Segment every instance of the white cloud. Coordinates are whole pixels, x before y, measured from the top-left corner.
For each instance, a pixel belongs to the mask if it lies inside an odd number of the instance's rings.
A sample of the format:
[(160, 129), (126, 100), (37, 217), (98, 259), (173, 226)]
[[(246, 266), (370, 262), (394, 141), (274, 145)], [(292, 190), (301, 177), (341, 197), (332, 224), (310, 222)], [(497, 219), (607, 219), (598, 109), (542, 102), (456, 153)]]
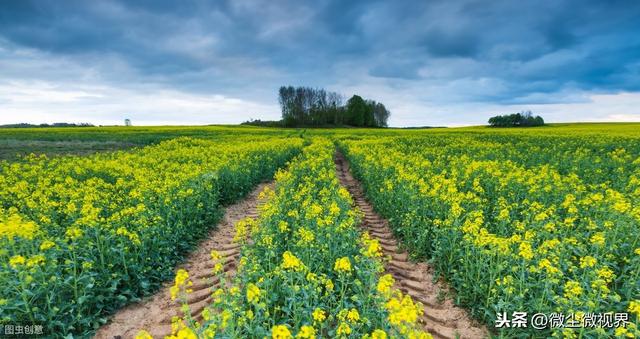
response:
[(580, 121), (603, 122), (627, 122), (640, 121), (640, 93), (636, 92), (620, 92), (622, 93), (604, 94), (591, 94), (587, 96), (589, 100), (585, 102), (541, 105), (529, 105), (530, 109), (542, 115), (550, 122), (565, 122)]
[(278, 105), (271, 105), (220, 95), (201, 95), (166, 89), (148, 90), (140, 91), (103, 86), (101, 87), (72, 86), (62, 89), (49, 83), (37, 82), (15, 82), (10, 84), (0, 84), (0, 124), (23, 122), (32, 123), (77, 122), (88, 122), (96, 124), (122, 124), (124, 118), (129, 118), (137, 125), (171, 124), (176, 125), (203, 124), (236, 124), (251, 118), (276, 119), (280, 116)]

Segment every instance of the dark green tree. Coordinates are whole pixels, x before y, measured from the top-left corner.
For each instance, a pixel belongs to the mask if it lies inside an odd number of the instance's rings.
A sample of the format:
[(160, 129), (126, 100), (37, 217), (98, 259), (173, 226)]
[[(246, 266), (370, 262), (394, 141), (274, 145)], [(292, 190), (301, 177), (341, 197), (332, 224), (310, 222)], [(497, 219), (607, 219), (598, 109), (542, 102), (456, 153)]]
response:
[(518, 113), (506, 115), (500, 115), (492, 117), (488, 120), (489, 124), (494, 127), (527, 127), (540, 126), (544, 125), (544, 121), (542, 117), (538, 116), (534, 117), (531, 111), (523, 111)]
[(365, 125), (365, 117), (367, 110), (367, 104), (362, 97), (357, 95), (353, 95), (347, 102), (346, 112), (348, 124), (352, 126), (356, 126), (360, 127)]

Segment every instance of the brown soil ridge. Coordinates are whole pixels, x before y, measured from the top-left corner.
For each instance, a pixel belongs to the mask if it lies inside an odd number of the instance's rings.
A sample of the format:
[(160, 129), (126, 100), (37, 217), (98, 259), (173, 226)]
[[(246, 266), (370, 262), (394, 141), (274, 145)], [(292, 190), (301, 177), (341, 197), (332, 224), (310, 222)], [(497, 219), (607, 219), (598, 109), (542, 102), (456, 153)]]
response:
[(487, 329), (482, 325), (471, 319), (465, 310), (456, 306), (450, 298), (444, 296), (451, 293), (443, 282), (435, 282), (432, 268), (427, 263), (413, 263), (408, 260), (409, 256), (405, 250), (401, 250), (386, 220), (376, 213), (372, 206), (365, 198), (364, 192), (358, 180), (354, 178), (350, 172), (349, 163), (341, 153), (337, 152), (335, 158), (336, 169), (340, 183), (348, 189), (354, 200), (356, 206), (365, 214), (361, 225), (374, 239), (378, 239), (385, 255), (391, 258), (385, 264), (386, 272), (391, 274), (396, 281), (396, 287), (424, 305), (424, 313), (421, 322), (426, 330), (435, 338), (485, 338), (489, 337)]
[[(244, 199), (227, 207), (223, 218), (220, 222), (188, 257), (184, 263), (176, 267), (176, 271), (181, 268), (187, 270), (193, 285), (193, 292), (189, 294), (187, 300), (193, 317), (201, 321), (201, 311), (212, 302), (211, 298), (212, 290), (221, 284), (212, 274), (214, 263), (211, 258), (211, 251), (216, 249), (223, 257), (224, 269), (228, 277), (232, 277), (235, 272), (240, 252), (241, 245), (233, 241), (235, 233), (235, 224), (246, 217), (257, 218), (259, 207), (263, 202), (258, 199), (259, 194), (267, 187), (272, 187), (274, 183), (262, 183)], [(121, 339), (134, 338), (140, 330), (146, 330), (155, 338), (162, 338), (171, 334), (171, 320), (173, 316), (182, 316), (179, 302), (171, 300), (169, 288), (173, 285), (173, 281), (167, 281), (156, 294), (140, 302), (128, 306), (120, 310), (111, 318), (110, 322), (99, 329), (94, 338), (101, 339)]]

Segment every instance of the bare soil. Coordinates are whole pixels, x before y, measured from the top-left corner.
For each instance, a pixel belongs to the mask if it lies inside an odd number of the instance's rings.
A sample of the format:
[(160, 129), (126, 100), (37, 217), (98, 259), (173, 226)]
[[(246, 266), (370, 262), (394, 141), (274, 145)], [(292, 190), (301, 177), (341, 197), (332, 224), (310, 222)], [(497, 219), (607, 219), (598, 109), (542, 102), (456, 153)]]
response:
[(421, 321), (425, 329), (431, 333), (434, 338), (485, 338), (489, 336), (487, 329), (482, 325), (471, 319), (468, 313), (463, 309), (455, 305), (449, 296), (454, 293), (441, 281), (435, 281), (432, 268), (426, 263), (416, 263), (410, 262), (408, 253), (398, 247), (399, 242), (395, 238), (386, 220), (376, 213), (372, 206), (365, 198), (364, 192), (359, 182), (354, 178), (350, 172), (348, 161), (341, 153), (337, 153), (335, 159), (337, 174), (342, 185), (347, 188), (353, 197), (355, 204), (365, 215), (361, 226), (375, 239), (379, 240), (385, 255), (391, 258), (385, 265), (386, 272), (392, 274), (396, 282), (396, 287), (424, 305), (424, 314)]
[[(239, 220), (249, 217), (254, 218), (258, 217), (258, 208), (260, 203), (258, 199), (259, 193), (272, 183), (260, 185), (243, 200), (227, 207), (223, 219), (204, 241), (191, 253), (183, 264), (176, 267), (176, 271), (181, 268), (187, 270), (193, 283), (193, 292), (189, 294), (188, 301), (192, 315), (198, 320), (204, 307), (211, 303), (211, 292), (221, 283), (212, 276), (212, 270), (215, 263), (211, 259), (211, 251), (216, 249), (223, 257), (224, 269), (231, 277), (235, 272), (239, 255), (240, 245), (232, 241), (235, 234), (235, 225)], [(147, 331), (155, 338), (161, 338), (171, 334), (171, 320), (173, 316), (182, 316), (179, 302), (171, 300), (169, 288), (173, 285), (173, 281), (168, 281), (156, 294), (140, 302), (128, 306), (118, 311), (112, 318), (110, 322), (99, 329), (94, 337), (99, 339), (126, 338), (134, 338), (139, 331), (143, 329)]]

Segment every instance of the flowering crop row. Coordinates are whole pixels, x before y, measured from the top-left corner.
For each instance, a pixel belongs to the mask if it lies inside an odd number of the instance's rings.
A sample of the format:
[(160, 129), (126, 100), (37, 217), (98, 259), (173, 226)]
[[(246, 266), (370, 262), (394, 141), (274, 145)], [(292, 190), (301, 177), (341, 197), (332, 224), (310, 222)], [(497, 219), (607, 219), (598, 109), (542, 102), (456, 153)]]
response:
[(586, 313), (629, 312), (631, 325), (616, 330), (589, 328), (539, 331), (511, 329), (500, 332), (509, 337), (547, 336), (551, 334), (572, 337), (576, 335), (591, 337), (639, 335), (637, 327), (640, 308), (640, 152), (637, 139), (601, 137), (597, 140), (568, 135), (560, 137), (531, 136), (469, 135), (459, 134), (426, 137), (369, 139), (340, 142), (356, 174), (362, 181), (375, 208), (389, 219), (395, 231), (415, 255), (428, 258), (456, 290), (460, 300), (473, 309), (474, 314), (492, 327), (498, 312), (575, 313), (579, 319)]
[(46, 324), (47, 335), (88, 334), (103, 323), (108, 313), (158, 288), (161, 282), (169, 277), (175, 264), (194, 243), (205, 234), (220, 216), (221, 205), (239, 198), (259, 182), (270, 177), (302, 148), (302, 140), (297, 138), (288, 139), (242, 138), (235, 142), (219, 142), (185, 138), (180, 138), (132, 151), (99, 154), (88, 157), (63, 157), (50, 159), (35, 156), (20, 162), (0, 163), (0, 299), (0, 324), (18, 324), (23, 323)]
[[(382, 254), (380, 245), (357, 227), (361, 216), (351, 208), (352, 200), (347, 190), (339, 185), (333, 162), (334, 145), (325, 139), (316, 139), (286, 170), (277, 172), (275, 189), (264, 193), (266, 200), (258, 220), (249, 219), (237, 225), (237, 240), (243, 242), (239, 267), (232, 285), (214, 290), (212, 305), (205, 309), (200, 323), (191, 317), (185, 302), (185, 318), (174, 318), (174, 338), (214, 337), (231, 338), (261, 338), (265, 336), (279, 338), (353, 337), (376, 338), (396, 337), (429, 338), (429, 334), (420, 330), (418, 320), (422, 312), (422, 305), (413, 302), (411, 298), (392, 288), (394, 281), (390, 275), (382, 275)], [(176, 278), (175, 294), (186, 300), (190, 285), (188, 274), (182, 270)], [(213, 269), (220, 279), (225, 279), (221, 264)], [(215, 260), (220, 260), (216, 253), (212, 253)]]

